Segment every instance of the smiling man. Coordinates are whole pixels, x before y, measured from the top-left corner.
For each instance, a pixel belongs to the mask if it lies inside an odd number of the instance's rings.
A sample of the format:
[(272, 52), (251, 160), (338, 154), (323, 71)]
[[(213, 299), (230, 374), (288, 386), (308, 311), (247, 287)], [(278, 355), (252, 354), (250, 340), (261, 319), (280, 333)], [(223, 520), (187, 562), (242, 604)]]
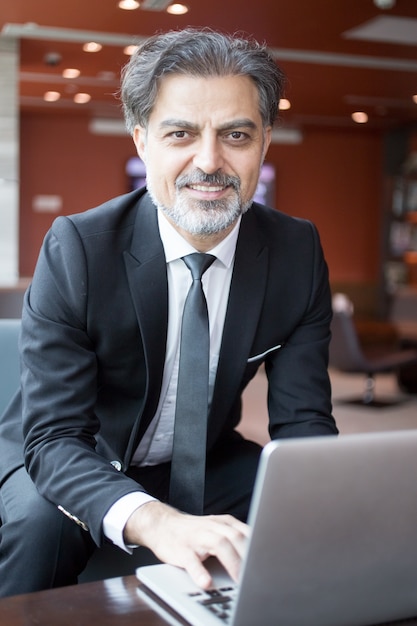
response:
[(22, 373), (21, 388), (0, 422), (0, 596), (74, 583), (96, 547), (109, 540), (128, 552), (138, 545), (149, 547), (159, 559), (185, 568), (199, 585), (206, 588), (211, 582), (203, 561), (214, 554), (236, 580), (248, 533), (246, 520), (261, 447), (238, 434), (242, 391), (262, 365), (268, 378), (269, 431), (272, 438), (337, 434), (332, 415), (327, 367), (331, 307), (327, 268), (315, 226), (253, 202), (261, 167), (267, 151), (283, 87), (283, 76), (266, 48), (256, 42), (210, 31), (193, 29), (156, 35), (140, 46), (123, 71), (121, 94), (127, 126), (147, 170), (147, 186), (78, 215), (57, 218), (45, 239), (23, 309), (21, 341)]
[(213, 76), (201, 78), (187, 75), (169, 75), (161, 83), (156, 102), (146, 126), (135, 125), (133, 137), (139, 154), (147, 165), (147, 186), (154, 203), (162, 210), (169, 220), (196, 249), (207, 252), (230, 232), (239, 216), (250, 208), (258, 182), (260, 169), (270, 142), (271, 125), (264, 125), (259, 108), (259, 94), (254, 82), (248, 76)]

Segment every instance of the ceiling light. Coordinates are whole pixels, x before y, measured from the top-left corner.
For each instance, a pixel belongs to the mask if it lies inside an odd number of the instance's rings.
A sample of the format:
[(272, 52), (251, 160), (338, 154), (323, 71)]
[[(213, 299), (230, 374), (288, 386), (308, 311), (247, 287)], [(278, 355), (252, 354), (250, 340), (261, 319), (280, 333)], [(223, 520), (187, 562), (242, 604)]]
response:
[(136, 0), (120, 0), (118, 4), (118, 7), (123, 10), (134, 10), (136, 9), (140, 6), (138, 1)]
[(124, 54), (131, 57), (138, 48), (138, 46), (134, 44), (126, 46), (123, 50)]
[(285, 98), (281, 98), (279, 104), (279, 110), (288, 110), (291, 108), (291, 104), (289, 100)]
[(75, 68), (68, 68), (63, 70), (62, 75), (65, 78), (70, 79), (74, 79), (80, 76), (80, 72), (81, 71)]
[(360, 111), (359, 111), (352, 113), (352, 120), (356, 123), (360, 124), (367, 123), (368, 121), (368, 115), (364, 112)]
[(183, 4), (178, 3), (174, 3), (167, 7), (167, 12), (170, 14), (177, 15), (181, 15), (186, 14), (189, 10), (187, 6)]
[(48, 91), (44, 94), (43, 99), (47, 102), (54, 102), (60, 99), (61, 95), (59, 92), (55, 91)]
[(101, 50), (102, 49), (102, 45), (96, 42), (88, 42), (83, 45), (83, 50), (86, 52), (97, 52)]
[(86, 93), (81, 93), (81, 92), (74, 95), (74, 102), (78, 104), (83, 104), (89, 102), (91, 99), (91, 95), (90, 95)]

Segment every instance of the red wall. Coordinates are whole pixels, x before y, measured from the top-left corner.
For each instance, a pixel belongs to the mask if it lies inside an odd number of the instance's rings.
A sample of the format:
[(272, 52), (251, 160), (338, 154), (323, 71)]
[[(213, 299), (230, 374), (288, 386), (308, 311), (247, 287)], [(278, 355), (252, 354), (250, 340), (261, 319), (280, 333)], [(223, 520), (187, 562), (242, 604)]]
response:
[(127, 187), (124, 172), (125, 161), (134, 153), (134, 147), (130, 137), (99, 136), (91, 134), (88, 129), (88, 120), (83, 116), (24, 113), (21, 117), (20, 130), (20, 152), (21, 174), (20, 197), (20, 276), (31, 276), (34, 268), (43, 237), (57, 214), (35, 213), (32, 208), (33, 197), (37, 195), (58, 195), (62, 197), (63, 205), (62, 214), (76, 213), (97, 205), (110, 197), (123, 193)]
[(294, 215), (310, 219), (318, 226), (329, 266), (331, 280), (335, 282), (375, 282), (378, 277), (381, 218), (382, 144), (380, 136), (369, 132), (306, 129), (303, 144), (296, 146), (273, 146), (270, 153), (277, 170), (277, 208)]
[[(320, 231), (332, 281), (368, 283), (376, 282), (378, 275), (381, 201), (380, 194), (382, 175), (382, 144), (380, 136), (361, 127), (350, 130), (310, 129), (304, 130), (304, 141), (299, 145), (271, 145), (267, 160), (276, 166), (276, 207), (287, 213), (308, 218), (316, 223)], [(32, 275), (42, 240), (56, 214), (35, 213), (32, 209), (33, 196), (41, 194), (56, 194), (63, 198), (63, 214), (81, 212), (127, 190), (127, 184), (124, 169), (127, 159), (135, 153), (131, 137), (99, 136), (90, 134), (87, 119), (83, 116), (43, 113), (21, 113), (21, 189), (20, 272), (22, 277)]]

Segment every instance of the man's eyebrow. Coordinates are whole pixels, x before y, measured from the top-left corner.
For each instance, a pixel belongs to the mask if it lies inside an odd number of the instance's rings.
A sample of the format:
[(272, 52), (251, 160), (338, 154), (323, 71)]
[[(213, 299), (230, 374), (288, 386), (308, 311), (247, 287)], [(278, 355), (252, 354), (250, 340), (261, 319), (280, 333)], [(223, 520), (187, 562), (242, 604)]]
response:
[[(249, 118), (240, 118), (242, 119), (237, 119), (226, 122), (220, 125), (217, 129), (221, 131), (230, 130), (234, 130), (239, 128), (243, 128), (256, 129), (257, 127), (256, 123)], [(198, 130), (199, 128), (198, 124), (194, 124), (186, 120), (179, 119), (175, 118), (170, 118), (162, 121), (160, 124), (160, 129), (169, 128), (179, 128), (187, 130)]]
[(195, 124), (192, 124), (192, 123), (185, 120), (178, 119), (174, 118), (170, 119), (167, 119), (162, 121), (159, 126), (163, 129), (164, 128), (169, 128), (176, 127), (184, 129), (196, 129), (199, 127)]
[(249, 118), (243, 118), (241, 119), (232, 120), (223, 124), (219, 128), (219, 130), (232, 130), (240, 128), (245, 128), (254, 129), (258, 128), (255, 122)]

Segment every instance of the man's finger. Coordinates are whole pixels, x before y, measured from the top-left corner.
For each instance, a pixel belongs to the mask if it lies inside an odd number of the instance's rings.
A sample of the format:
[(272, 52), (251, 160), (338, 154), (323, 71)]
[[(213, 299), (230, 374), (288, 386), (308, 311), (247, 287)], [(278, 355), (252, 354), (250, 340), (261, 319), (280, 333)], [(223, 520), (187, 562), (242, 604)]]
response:
[(213, 582), (210, 574), (196, 554), (191, 553), (187, 559), (184, 563), (184, 568), (192, 579), (196, 585), (203, 589), (209, 589)]

